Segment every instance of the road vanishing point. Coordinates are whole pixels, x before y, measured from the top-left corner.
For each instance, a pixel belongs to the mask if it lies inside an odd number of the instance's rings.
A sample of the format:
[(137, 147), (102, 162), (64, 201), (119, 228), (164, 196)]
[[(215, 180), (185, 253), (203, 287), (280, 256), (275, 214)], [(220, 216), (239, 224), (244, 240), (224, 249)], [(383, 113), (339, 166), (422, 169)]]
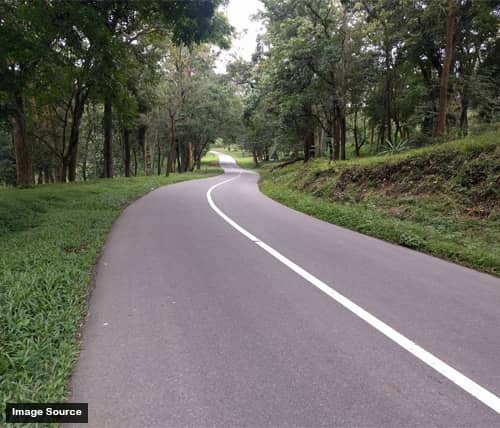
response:
[(230, 156), (217, 153), (225, 173), (218, 177), (181, 183), (156, 189), (127, 208), (112, 227), (100, 259), (83, 332), (82, 350), (70, 385), (70, 402), (89, 402), (89, 427), (500, 427), (500, 279), (327, 223), (280, 205), (259, 192), (257, 174), (240, 169)]

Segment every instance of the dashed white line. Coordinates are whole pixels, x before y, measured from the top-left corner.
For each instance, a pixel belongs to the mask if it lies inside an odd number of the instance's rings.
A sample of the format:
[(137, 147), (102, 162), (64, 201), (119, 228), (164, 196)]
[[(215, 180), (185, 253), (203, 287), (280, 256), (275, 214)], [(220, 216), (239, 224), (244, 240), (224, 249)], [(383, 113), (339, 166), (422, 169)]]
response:
[(328, 285), (249, 232), (220, 210), (214, 202), (212, 196), (213, 189), (240, 178), (241, 174), (214, 185), (207, 192), (206, 197), (211, 208), (223, 219), (236, 230), (276, 259), (354, 314), (407, 351), (442, 375), (500, 415), (500, 398), (415, 343)]

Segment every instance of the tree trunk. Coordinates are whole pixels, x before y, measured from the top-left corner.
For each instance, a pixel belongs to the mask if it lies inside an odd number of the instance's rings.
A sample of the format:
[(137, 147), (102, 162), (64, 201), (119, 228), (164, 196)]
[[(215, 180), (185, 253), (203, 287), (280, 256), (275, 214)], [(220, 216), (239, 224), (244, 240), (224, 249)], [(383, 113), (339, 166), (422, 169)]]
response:
[(169, 175), (172, 171), (173, 163), (173, 159), (175, 147), (176, 132), (175, 131), (175, 115), (171, 113), (169, 114), (170, 118), (170, 130), (171, 138), (169, 150), (167, 156), (166, 176), (170, 176)]
[(258, 167), (259, 165), (257, 153), (257, 148), (254, 144), (252, 147), (252, 154), (255, 167)]
[(113, 178), (113, 169), (112, 146), (112, 103), (110, 98), (106, 97), (104, 105), (104, 121), (103, 125), (104, 131), (104, 177), (107, 178)]
[(177, 164), (177, 172), (179, 173), (183, 172), (181, 170), (181, 160), (180, 145), (178, 142), (176, 145), (175, 157)]
[(32, 147), (30, 139), (28, 138), (25, 119), (23, 99), (21, 95), (16, 95), (15, 100), (15, 113), (11, 118), (11, 123), (12, 123), (16, 160), (16, 182), (18, 186), (31, 186), (34, 182), (33, 176), (32, 155)]
[(88, 180), (87, 179), (87, 167), (88, 151), (88, 147), (91, 136), (91, 128), (89, 123), (89, 131), (86, 139), (85, 144), (82, 162), (82, 176), (84, 181)]
[(461, 105), (460, 124), (460, 128), (462, 132), (462, 135), (466, 136), (468, 133), (468, 110), (469, 102), (468, 97), (465, 93), (461, 95)]
[(334, 133), (333, 154), (333, 160), (339, 160), (340, 156), (340, 147), (341, 133), (340, 124), (340, 120), (338, 117), (335, 120), (334, 129)]
[(306, 132), (306, 134), (304, 138), (304, 162), (308, 162), (311, 158), (311, 154), (314, 154), (314, 133), (311, 127)]
[(355, 147), (355, 151), (356, 157), (359, 157), (360, 155), (360, 149), (358, 137), (358, 133), (357, 118), (358, 113), (357, 108), (354, 111), (353, 128), (353, 132)]
[(130, 160), (131, 162), (130, 155), (130, 133), (129, 129), (125, 128), (123, 131), (124, 153), (124, 171), (125, 177), (130, 177)]
[(68, 150), (67, 155), (69, 159), (68, 164), (68, 178), (70, 182), (74, 182), (76, 179), (76, 172), (78, 155), (79, 135), (80, 128), (88, 93), (86, 90), (79, 89), (75, 94), (74, 105), (72, 116), (72, 122)]
[(59, 180), (61, 183), (65, 183), (67, 181), (68, 171), (68, 163), (67, 159), (63, 158), (61, 162), (61, 166), (59, 172)]
[(193, 144), (191, 143), (190, 142), (188, 147), (189, 149), (189, 169), (191, 170), (193, 165), (194, 159), (194, 153)]
[(341, 133), (340, 140), (340, 159), (342, 160), (346, 160), (346, 120), (345, 116), (342, 111), (342, 116), (340, 120), (340, 129)]
[(155, 160), (156, 148), (156, 144), (158, 144), (158, 136), (156, 135), (154, 139), (151, 142), (150, 140), (149, 149), (150, 167), (150, 171), (151, 175), (155, 175)]
[(161, 146), (160, 141), (158, 141), (157, 148), (157, 174), (160, 175), (161, 175), (162, 162), (161, 155)]
[(392, 143), (392, 127), (391, 120), (392, 114), (391, 110), (392, 96), (392, 87), (391, 64), (391, 53), (389, 47), (388, 42), (386, 42), (385, 51), (386, 78), (386, 83), (385, 106), (385, 115), (387, 130), (387, 139)]
[(147, 169), (148, 161), (146, 139), (146, 132), (147, 128), (145, 125), (141, 125), (138, 129), (137, 137), (138, 145), (142, 148), (144, 167), (143, 165), (144, 172), (144, 176), (148, 176), (148, 167)]
[(331, 162), (333, 159), (334, 142), (333, 131), (332, 134), (328, 139), (328, 143), (329, 159)]
[(137, 176), (138, 166), (137, 160), (137, 156), (135, 148), (133, 148), (133, 152), (134, 162), (134, 176)]
[(435, 129), (435, 137), (442, 141), (446, 136), (446, 126), (447, 104), (447, 98), (449, 75), (452, 61), (454, 45), (453, 35), (454, 33), (455, 7), (455, 0), (449, 0), (449, 6), (448, 15), (446, 23), (446, 34), (445, 57), (444, 67), (441, 74), (439, 100), (439, 106), (437, 120), (437, 125)]
[(79, 130), (79, 124), (72, 127), (69, 146), (70, 152), (68, 153), (69, 157), (68, 166), (68, 180), (73, 183), (76, 179), (76, 173), (78, 154)]

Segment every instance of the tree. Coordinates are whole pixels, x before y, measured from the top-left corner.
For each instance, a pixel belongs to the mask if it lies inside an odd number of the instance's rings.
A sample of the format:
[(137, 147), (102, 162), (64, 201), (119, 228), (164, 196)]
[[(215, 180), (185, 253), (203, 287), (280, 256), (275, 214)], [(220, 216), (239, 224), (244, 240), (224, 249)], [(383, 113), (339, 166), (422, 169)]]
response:
[(445, 59), (443, 69), (441, 74), (440, 87), (439, 104), (437, 122), (435, 133), (437, 138), (442, 140), (446, 134), (446, 119), (447, 107), (448, 87), (449, 75), (452, 62), (454, 46), (454, 32), (455, 10), (455, 0), (449, 0), (448, 15), (446, 22), (446, 36)]
[(2, 102), (2, 109), (11, 122), (15, 149), (17, 184), (23, 186), (33, 185), (33, 178), (32, 141), (29, 134), (27, 98), (31, 95), (32, 83), (36, 79), (38, 67), (43, 60), (50, 59), (52, 55), (50, 44), (58, 35), (53, 22), (57, 14), (55, 7), (41, 1), (25, 2), (5, 1), (0, 4), (0, 77), (0, 90), (5, 96), (0, 98)]
[(215, 41), (226, 47), (231, 29), (223, 15), (217, 9), (221, 0), (195, 0), (188, 2), (166, 2), (158, 0), (148, 2), (108, 1), (104, 2), (84, 1), (76, 3), (66, 0), (51, 2), (40, 0), (25, 2), (6, 0), (0, 6), (0, 97), (3, 111), (11, 123), (16, 151), (17, 180), (19, 185), (30, 185), (33, 181), (33, 132), (38, 129), (34, 121), (47, 125), (59, 122), (61, 127), (59, 138), (54, 129), (47, 129), (53, 138), (45, 139), (46, 135), (36, 135), (36, 142), (50, 147), (60, 162), (58, 175), (61, 181), (76, 180), (80, 131), (86, 105), (90, 100), (104, 103), (103, 133), (104, 141), (104, 176), (113, 176), (112, 142), (113, 120), (113, 108), (127, 96), (126, 83), (131, 65), (140, 68), (143, 64), (134, 60), (134, 48), (142, 48), (140, 54), (144, 57), (155, 50), (141, 43), (141, 39), (154, 36), (189, 45), (206, 41)]

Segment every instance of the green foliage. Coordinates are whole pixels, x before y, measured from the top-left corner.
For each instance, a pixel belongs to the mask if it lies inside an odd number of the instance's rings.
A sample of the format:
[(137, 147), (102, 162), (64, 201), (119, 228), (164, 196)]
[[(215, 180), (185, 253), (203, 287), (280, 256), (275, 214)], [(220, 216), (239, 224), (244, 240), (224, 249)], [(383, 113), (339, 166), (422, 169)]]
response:
[(78, 335), (79, 323), (83, 314), (95, 263), (106, 235), (114, 220), (124, 207), (134, 199), (160, 186), (191, 179), (207, 177), (219, 173), (219, 169), (205, 166), (200, 172), (166, 177), (121, 178), (110, 180), (95, 180), (87, 183), (46, 185), (24, 190), (5, 189), (0, 191), (0, 370), (0, 400), (3, 414), (5, 402), (63, 402), (66, 398), (66, 387), (79, 347)]
[[(342, 153), (345, 143), (359, 142), (354, 150), (346, 149), (346, 153), (359, 151), (360, 141), (366, 141), (368, 132), (377, 152), (397, 153), (407, 145), (400, 140), (408, 140), (408, 146), (416, 146), (415, 142), (429, 141), (434, 132), (438, 106), (440, 77), (444, 62), (446, 3), (434, 0), (397, 2), (386, 0), (330, 2), (319, 0), (263, 0), (264, 8), (260, 15), (265, 23), (267, 32), (262, 38), (252, 61), (245, 64), (238, 59), (230, 69), (233, 79), (241, 85), (245, 100), (244, 121), (246, 130), (241, 140), (241, 147), (257, 152), (262, 159), (271, 147), (276, 148), (285, 156), (305, 152), (325, 155), (332, 138)], [(448, 93), (447, 125), (449, 139), (467, 135), (470, 127), (482, 122), (493, 122), (499, 110), (499, 55), (498, 28), (500, 13), (498, 2), (474, 1), (456, 2), (455, 44)], [(314, 151), (307, 141), (313, 131), (316, 138)], [(345, 121), (350, 125), (346, 130)]]
[[(223, 0), (163, 1), (90, 1), (76, 2), (64, 0), (52, 2), (35, 0), (28, 2), (5, 1), (0, 4), (0, 119), (0, 127), (15, 118), (16, 123), (25, 123), (16, 144), (27, 149), (17, 152), (18, 166), (23, 169), (22, 180), (31, 183), (31, 163), (36, 173), (46, 172), (62, 181), (75, 179), (78, 153), (86, 164), (88, 155), (89, 137), (86, 142), (85, 151), (79, 150), (81, 124), (90, 121), (84, 110), (89, 102), (100, 105), (105, 100), (112, 105), (120, 127), (130, 131), (135, 127), (147, 127), (149, 120), (146, 116), (162, 101), (155, 98), (162, 63), (168, 60), (168, 45), (191, 47), (208, 42), (227, 48), (232, 30), (225, 17), (218, 9)], [(113, 146), (106, 153), (120, 152), (116, 137)], [(106, 136), (112, 134), (109, 119), (106, 123)], [(94, 131), (92, 144), (96, 149), (98, 144)], [(146, 150), (142, 139), (139, 149)]]
[(392, 155), (394, 154), (403, 152), (409, 149), (409, 140), (405, 140), (398, 138), (397, 138), (392, 141), (388, 140), (387, 139), (383, 150), (379, 153), (382, 155)]

